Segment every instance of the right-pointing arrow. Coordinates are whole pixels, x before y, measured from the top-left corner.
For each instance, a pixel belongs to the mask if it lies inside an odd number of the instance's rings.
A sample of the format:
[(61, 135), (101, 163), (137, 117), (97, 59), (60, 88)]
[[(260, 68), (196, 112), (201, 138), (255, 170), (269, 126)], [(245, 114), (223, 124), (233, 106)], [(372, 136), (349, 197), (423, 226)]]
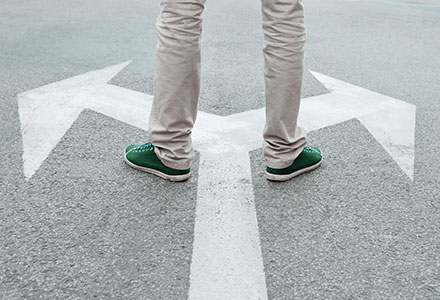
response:
[(369, 131), (397, 163), (412, 181), (414, 170), (414, 150), (416, 106), (403, 101), (338, 80), (316, 72), (310, 71), (331, 93), (309, 98), (305, 101), (300, 113), (299, 123), (306, 127), (308, 130), (312, 130), (339, 123), (352, 118), (357, 118)]
[[(331, 92), (322, 95), (305, 98), (301, 102), (298, 124), (304, 127), (308, 132), (333, 125), (355, 118), (361, 122), (384, 148), (411, 180), (413, 179), (414, 165), (414, 144), (416, 107), (406, 102), (341, 81), (314, 71), (309, 71)], [(248, 125), (241, 125), (240, 135), (236, 134), (237, 138), (251, 150), (261, 147), (262, 132), (264, 125), (265, 107), (228, 116), (230, 122), (242, 122)]]

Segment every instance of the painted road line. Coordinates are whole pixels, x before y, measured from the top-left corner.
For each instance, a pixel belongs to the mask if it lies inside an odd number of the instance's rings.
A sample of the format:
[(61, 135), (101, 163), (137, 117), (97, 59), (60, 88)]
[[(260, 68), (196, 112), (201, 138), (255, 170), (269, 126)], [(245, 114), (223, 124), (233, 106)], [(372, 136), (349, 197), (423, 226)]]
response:
[[(252, 187), (248, 152), (262, 146), (262, 133), (264, 126), (264, 108), (223, 117), (198, 111), (197, 121), (192, 134), (194, 146), (201, 154), (198, 194), (196, 209), (195, 234), (190, 278), (191, 282), (189, 294), (190, 299), (267, 299), (266, 290)], [(146, 130), (153, 96), (106, 84), (110, 79), (126, 66), (129, 62), (84, 74), (23, 93), (18, 95), (19, 109), (23, 139), (23, 160), (25, 177), (29, 178), (33, 175), (76, 119), (83, 109), (89, 108), (129, 124)], [(336, 124), (357, 117), (411, 179), (413, 175), (415, 110), (413, 105), (332, 78), (316, 72), (311, 73), (329, 89), (330, 93), (302, 100), (299, 123), (309, 131)]]
[[(298, 123), (308, 131), (312, 131), (356, 118), (362, 123), (402, 169), (412, 181), (414, 172), (414, 147), (416, 116), (416, 107), (409, 103), (338, 80), (316, 72), (310, 71), (331, 93), (310, 97), (302, 100), (300, 110)], [(249, 131), (245, 134), (256, 143), (261, 141), (265, 108), (261, 108), (228, 116), (233, 121), (247, 120)]]
[[(120, 64), (67, 79), (19, 94), (18, 98), (19, 110), (23, 140), (23, 160), (25, 177), (30, 179), (84, 108), (92, 109), (129, 124), (146, 130), (152, 99), (150, 95), (107, 84), (107, 82), (130, 62)], [(332, 78), (314, 71), (310, 71), (331, 93), (307, 98), (302, 100), (298, 123), (310, 131), (337, 124), (353, 118), (359, 119), (409, 177), (413, 178), (414, 164), (415, 106), (405, 102)], [(231, 145), (236, 144), (246, 144), (249, 151), (261, 147), (265, 116), (264, 107), (224, 117), (198, 111), (197, 121), (192, 133), (195, 149), (200, 151), (212, 147), (215, 141), (227, 142)]]
[[(308, 105), (304, 107), (303, 116), (300, 117), (299, 122), (303, 122), (308, 130), (313, 130), (336, 124), (329, 122), (331, 118), (325, 116), (343, 115), (343, 110), (352, 112), (356, 117), (369, 131), (395, 161), (411, 180), (413, 180), (414, 166), (416, 111), (416, 106), (412, 104), (335, 79), (317, 72), (310, 71), (325, 87), (331, 91), (326, 100), (321, 99), (323, 95), (309, 99), (314, 102), (315, 108), (321, 107), (321, 109), (310, 109)], [(307, 125), (319, 119), (324, 119), (320, 122), (327, 122), (312, 126)], [(331, 103), (325, 107), (322, 107), (323, 102), (331, 100)], [(324, 112), (316, 114), (316, 110)], [(343, 121), (339, 119), (338, 123)], [(344, 103), (340, 103), (343, 99)]]
[(194, 240), (190, 279), (189, 300), (214, 300), (235, 299), (248, 300), (267, 299), (267, 295), (264, 271), (255, 206), (250, 164), (248, 151), (244, 148), (240, 151), (206, 152), (200, 154), (198, 188), (198, 194), (194, 235)]

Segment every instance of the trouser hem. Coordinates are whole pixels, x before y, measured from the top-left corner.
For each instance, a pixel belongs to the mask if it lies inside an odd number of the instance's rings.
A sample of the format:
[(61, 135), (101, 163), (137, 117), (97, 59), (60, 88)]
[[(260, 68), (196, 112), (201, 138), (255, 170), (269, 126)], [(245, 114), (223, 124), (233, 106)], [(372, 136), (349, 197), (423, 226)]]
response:
[(178, 163), (170, 161), (168, 161), (160, 157), (156, 151), (157, 148), (155, 148), (155, 152), (158, 159), (167, 167), (178, 170), (185, 170), (190, 168), (191, 166), (191, 161), (186, 163)]
[(265, 158), (266, 166), (270, 167), (268, 168), (279, 169), (283, 169), (288, 167), (292, 165), (293, 163), (301, 153), (304, 146), (302, 146), (300, 151), (299, 152), (298, 150), (296, 155), (293, 159), (285, 160), (277, 160), (274, 162), (269, 161), (267, 158)]
[(266, 166), (270, 167), (268, 168), (279, 169), (283, 169), (288, 167), (291, 166), (294, 161), (295, 160), (291, 160), (287, 161), (282, 161), (275, 163), (270, 163), (266, 161)]

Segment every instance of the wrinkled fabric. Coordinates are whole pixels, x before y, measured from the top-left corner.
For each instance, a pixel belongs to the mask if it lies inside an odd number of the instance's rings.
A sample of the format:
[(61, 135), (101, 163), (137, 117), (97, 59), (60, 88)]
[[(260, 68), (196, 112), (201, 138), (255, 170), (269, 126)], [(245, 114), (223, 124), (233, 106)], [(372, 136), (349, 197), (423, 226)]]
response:
[[(200, 91), (202, 16), (205, 6), (206, 0), (160, 0), (161, 9), (155, 23), (158, 40), (156, 50), (156, 62), (154, 80), (154, 98), (148, 128), (150, 139), (154, 145), (156, 154), (163, 164), (171, 168), (180, 169), (188, 169), (195, 157), (191, 136), (191, 132), (197, 117), (197, 110)], [(306, 131), (297, 125), (298, 113), (300, 105), (302, 82), (304, 67), (304, 55), (306, 36), (304, 21), (304, 8), (301, 0), (261, 0), (262, 26), (264, 37), (264, 44), (263, 48), (266, 116), (262, 145), (266, 165), (272, 168), (284, 168), (290, 166), (306, 145)]]

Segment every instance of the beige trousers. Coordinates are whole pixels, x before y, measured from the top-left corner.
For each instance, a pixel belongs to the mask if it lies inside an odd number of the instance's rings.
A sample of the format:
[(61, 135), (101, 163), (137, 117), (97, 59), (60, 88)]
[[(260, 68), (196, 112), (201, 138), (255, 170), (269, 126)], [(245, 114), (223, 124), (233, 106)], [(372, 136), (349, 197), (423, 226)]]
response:
[[(166, 166), (176, 169), (188, 169), (195, 156), (191, 138), (192, 129), (196, 120), (200, 87), (202, 15), (206, 0), (160, 0), (161, 10), (156, 20), (156, 30), (158, 38), (154, 82), (154, 97), (148, 129), (150, 139), (154, 146), (156, 155)], [(266, 165), (272, 168), (284, 168), (289, 166), (301, 152), (306, 142), (306, 131), (297, 124), (304, 67), (304, 55), (306, 36), (304, 21), (304, 10), (302, 0), (261, 0), (262, 26), (264, 37), (264, 46), (263, 50), (264, 66), (266, 118), (262, 139), (262, 145)]]

